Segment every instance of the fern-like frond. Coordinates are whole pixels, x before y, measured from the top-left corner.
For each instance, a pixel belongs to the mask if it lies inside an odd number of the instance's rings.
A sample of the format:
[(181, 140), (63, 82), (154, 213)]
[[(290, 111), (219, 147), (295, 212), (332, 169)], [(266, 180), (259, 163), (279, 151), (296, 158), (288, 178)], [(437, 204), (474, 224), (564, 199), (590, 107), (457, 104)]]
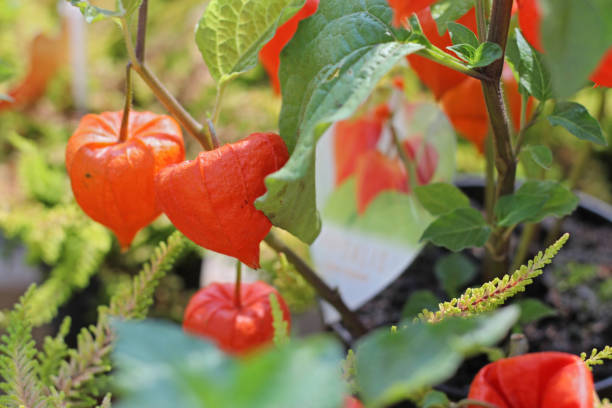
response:
[(600, 351), (595, 348), (592, 349), (590, 356), (587, 355), (587, 353), (581, 353), (581, 357), (587, 366), (592, 369), (592, 367), (596, 365), (600, 365), (604, 364), (604, 360), (612, 360), (612, 346), (608, 345)]
[(32, 285), (22, 297), (8, 317), (8, 324), (6, 330), (6, 334), (2, 336), (0, 343), (0, 376), (4, 380), (0, 385), (0, 390), (6, 395), (0, 395), (0, 406), (4, 408), (45, 408), (46, 404), (43, 385), (37, 376), (38, 364), (35, 358), (36, 352), (35, 343), (31, 334), (32, 327), (28, 319), (28, 306), (36, 287)]
[(273, 320), (274, 336), (273, 338), (274, 344), (278, 347), (285, 345), (289, 342), (288, 332), (289, 330), (287, 321), (285, 321), (278, 299), (275, 293), (270, 293), (269, 298)]
[(101, 311), (97, 325), (83, 328), (77, 338), (77, 348), (69, 350), (69, 359), (62, 362), (57, 375), (52, 377), (52, 381), (56, 390), (63, 394), (67, 406), (72, 408), (83, 407), (90, 407), (95, 405), (95, 397), (100, 393), (92, 380), (98, 375), (109, 372), (111, 368), (109, 357), (115, 336), (110, 327), (107, 312)]
[[(52, 377), (54, 388), (64, 396), (67, 404), (70, 408), (89, 407), (95, 406), (95, 398), (101, 393), (96, 380), (111, 369), (109, 357), (115, 337), (109, 323), (110, 316), (115, 316), (126, 319), (144, 318), (152, 301), (153, 294), (159, 281), (173, 266), (177, 260), (190, 246), (180, 232), (175, 232), (168, 238), (167, 242), (160, 243), (151, 259), (125, 289), (120, 291), (112, 297), (108, 308), (102, 306), (99, 310), (98, 324), (82, 330), (77, 339), (77, 348), (69, 351), (69, 358), (61, 364), (58, 374)], [(107, 396), (101, 407), (110, 407), (110, 396)]]
[(49, 336), (45, 337), (43, 347), (38, 353), (39, 368), (38, 369), (39, 377), (46, 386), (52, 386), (51, 376), (56, 374), (59, 370), (62, 364), (68, 355), (68, 347), (65, 342), (65, 338), (69, 331), (71, 323), (70, 317), (66, 317), (62, 322), (59, 330), (55, 337)]
[(133, 279), (130, 285), (126, 287), (113, 297), (110, 302), (109, 311), (111, 315), (127, 319), (135, 319), (144, 318), (149, 308), (153, 301), (153, 295), (160, 279), (164, 277), (172, 268), (175, 263), (186, 251), (189, 246), (184, 237), (179, 231), (175, 231), (168, 239), (167, 242), (161, 242), (155, 250), (154, 254), (151, 259)]
[(523, 265), (511, 275), (505, 275), (502, 279), (496, 278), (478, 288), (468, 288), (462, 296), (440, 304), (438, 311), (434, 312), (425, 309), (418, 317), (420, 320), (432, 323), (438, 322), (448, 317), (455, 316), (469, 316), (495, 309), (501, 305), (509, 298), (525, 290), (526, 286), (533, 282), (534, 278), (542, 274), (542, 269), (551, 262), (554, 257), (568, 240), (570, 234), (566, 233), (543, 253), (540, 251), (527, 265)]

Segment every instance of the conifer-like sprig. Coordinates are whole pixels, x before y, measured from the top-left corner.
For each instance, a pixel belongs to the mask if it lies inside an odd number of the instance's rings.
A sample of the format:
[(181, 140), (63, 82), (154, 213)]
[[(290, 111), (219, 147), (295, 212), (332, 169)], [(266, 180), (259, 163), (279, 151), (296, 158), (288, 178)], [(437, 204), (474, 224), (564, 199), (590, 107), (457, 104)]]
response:
[[(174, 232), (166, 242), (159, 243), (151, 259), (126, 287), (112, 297), (108, 308), (100, 307), (98, 322), (95, 326), (82, 330), (77, 339), (77, 348), (70, 351), (69, 359), (63, 363), (59, 370), (58, 375), (53, 377), (53, 383), (56, 389), (63, 394), (69, 407), (89, 407), (94, 406), (95, 400), (91, 397), (99, 395), (99, 391), (95, 381), (96, 377), (111, 370), (109, 357), (115, 337), (109, 321), (112, 316), (124, 319), (135, 319), (144, 318), (151, 304), (154, 292), (160, 280), (172, 267), (189, 246), (180, 232)], [(100, 406), (105, 407), (110, 406), (110, 397), (107, 396), (106, 401)]]
[(478, 288), (468, 288), (462, 296), (440, 304), (438, 311), (434, 312), (425, 309), (418, 317), (420, 320), (432, 323), (438, 322), (448, 317), (457, 316), (465, 317), (496, 309), (509, 298), (525, 290), (526, 286), (533, 282), (534, 278), (542, 274), (542, 269), (551, 262), (554, 257), (568, 240), (570, 234), (566, 233), (543, 253), (540, 251), (527, 265), (523, 265), (511, 275), (506, 275), (502, 278), (496, 278)]
[(275, 346), (280, 347), (285, 345), (289, 342), (288, 331), (288, 323), (284, 319), (283, 312), (281, 308), (277, 297), (275, 293), (270, 293), (269, 298), (273, 320), (274, 335), (273, 339)]
[(586, 352), (581, 353), (581, 358), (590, 369), (596, 365), (600, 365), (604, 364), (604, 360), (612, 360), (612, 346), (608, 345), (600, 351), (595, 348), (592, 349), (590, 356), (588, 356)]
[(8, 324), (6, 330), (6, 334), (2, 336), (0, 344), (0, 376), (4, 380), (0, 384), (0, 390), (6, 395), (0, 395), (0, 406), (4, 408), (46, 408), (47, 406), (42, 384), (37, 376), (38, 368), (38, 362), (35, 357), (37, 352), (31, 333), (31, 324), (27, 318), (28, 314), (28, 304), (35, 290), (36, 286), (32, 285), (20, 300), (8, 317)]

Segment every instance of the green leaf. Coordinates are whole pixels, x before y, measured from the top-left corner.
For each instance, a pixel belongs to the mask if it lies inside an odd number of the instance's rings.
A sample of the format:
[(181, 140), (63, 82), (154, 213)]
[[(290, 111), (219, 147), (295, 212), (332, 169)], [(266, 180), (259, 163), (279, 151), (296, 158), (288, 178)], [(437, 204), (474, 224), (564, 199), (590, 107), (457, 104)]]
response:
[(531, 46), (525, 39), (519, 29), (516, 29), (508, 44), (508, 60), (518, 74), (521, 93), (530, 95), (541, 101), (544, 101), (552, 97), (552, 84), (549, 71), (544, 65), (542, 55)]
[(219, 83), (227, 81), (238, 75), (247, 71), (256, 66), (259, 51), (274, 35), (278, 27), (288, 20), (302, 8), (305, 0), (211, 0), (196, 27), (195, 40), (213, 78)]
[(381, 77), (406, 55), (422, 49), (422, 45), (400, 42), (401, 33), (392, 24), (392, 11), (385, 0), (330, 0), (320, 3), (318, 12), (300, 25), (296, 34), (281, 55), (280, 75), (283, 103), (280, 119), (280, 132), (292, 156), (284, 167), (266, 178), (267, 193), (255, 201), (256, 207), (264, 212), (273, 224), (289, 231), (307, 243), (312, 243), (320, 231), (320, 220), (316, 209), (314, 177), (315, 148), (318, 138), (331, 122), (349, 117), (367, 97)]
[(474, 60), (476, 51), (474, 47), (468, 44), (460, 44), (451, 46), (447, 47), (447, 49), (452, 51), (460, 58), (469, 63)]
[[(289, 407), (302, 408), (316, 407), (333, 408), (340, 406), (344, 389), (339, 370), (342, 359), (342, 350), (335, 340), (325, 337), (314, 337), (304, 341), (294, 341), (288, 346), (264, 352), (243, 360), (237, 360), (227, 356), (210, 343), (184, 334), (181, 327), (167, 323), (146, 320), (141, 322), (116, 322), (118, 341), (113, 355), (118, 367), (116, 383), (124, 392), (117, 406), (121, 408), (165, 408), (174, 406), (184, 408), (218, 407), (249, 408)], [(316, 373), (316, 375), (304, 375), (304, 373)]]
[(498, 59), (502, 58), (503, 53), (501, 47), (497, 44), (490, 42), (484, 42), (478, 46), (475, 51), (474, 57), (469, 63), (469, 68), (475, 68), (484, 67), (489, 65)]
[(553, 160), (553, 155), (551, 150), (547, 146), (539, 145), (530, 145), (523, 148), (521, 155), (525, 154), (529, 156), (536, 164), (545, 169), (549, 169), (552, 164)]
[(454, 45), (463, 44), (467, 44), (471, 46), (475, 49), (479, 47), (480, 43), (475, 33), (465, 26), (454, 22), (448, 22), (448, 30), (452, 41)]
[(422, 235), (421, 240), (426, 240), (430, 241), (436, 245), (445, 247), (450, 250), (456, 252), (471, 247), (480, 247), (484, 245), (490, 235), (491, 230), (480, 212), (472, 208), (459, 208), (441, 216), (431, 224)]
[(553, 88), (557, 97), (564, 98), (572, 95), (586, 84), (589, 76), (595, 69), (612, 42), (612, 3), (608, 0), (541, 0), (540, 4), (542, 11), (541, 33), (545, 60), (552, 75)]
[(431, 214), (435, 216), (441, 215), (452, 211), (458, 208), (470, 207), (470, 203), (468, 198), (461, 190), (449, 183), (443, 183), (433, 183), (426, 185), (415, 187), (415, 193), (418, 199), (425, 209)]
[(440, 301), (438, 297), (429, 290), (417, 290), (412, 293), (404, 305), (402, 311), (402, 318), (407, 319), (412, 319), (418, 316), (424, 309), (431, 310), (436, 309)]
[(464, 358), (478, 352), (480, 348), (493, 345), (503, 338), (518, 317), (518, 308), (511, 307), (502, 309), (496, 313), (471, 319), (450, 318), (436, 324), (414, 323), (406, 326), (394, 333), (385, 328), (371, 333), (358, 342), (356, 354), (357, 382), (364, 400), (368, 407), (379, 407), (391, 405), (413, 395), (425, 387), (431, 387), (452, 377)]
[(569, 132), (580, 139), (590, 141), (597, 144), (606, 146), (607, 142), (598, 121), (592, 117), (584, 106), (575, 102), (558, 102), (553, 112), (548, 118), (549, 122), (554, 126), (562, 126)]
[(464, 15), (475, 6), (474, 0), (441, 0), (431, 6), (431, 13), (437, 25), (439, 34), (442, 35), (446, 32), (448, 23), (455, 21)]
[[(95, 22), (107, 18), (129, 16), (128, 10), (132, 12), (137, 8), (141, 0), (124, 0), (123, 2), (120, 0), (116, 0), (116, 6), (115, 10), (111, 10), (95, 6), (92, 6), (88, 0), (69, 0), (71, 4), (79, 9), (85, 18), (85, 20), (89, 23)], [(124, 8), (124, 3), (127, 3), (129, 9)]]
[(498, 225), (503, 226), (512, 226), (524, 222), (536, 223), (549, 216), (563, 217), (574, 211), (578, 204), (578, 198), (575, 194), (559, 183), (554, 181), (528, 181), (521, 186), (514, 194), (501, 197), (498, 202), (495, 208), (495, 214), (498, 220)]
[(452, 298), (456, 297), (461, 289), (475, 278), (477, 271), (475, 265), (466, 257), (459, 253), (453, 253), (445, 256), (438, 261), (435, 266), (435, 274), (447, 294)]
[(528, 298), (517, 301), (515, 304), (520, 307), (520, 313), (519, 324), (523, 325), (535, 322), (543, 318), (557, 315), (557, 311), (539, 300), (534, 298)]

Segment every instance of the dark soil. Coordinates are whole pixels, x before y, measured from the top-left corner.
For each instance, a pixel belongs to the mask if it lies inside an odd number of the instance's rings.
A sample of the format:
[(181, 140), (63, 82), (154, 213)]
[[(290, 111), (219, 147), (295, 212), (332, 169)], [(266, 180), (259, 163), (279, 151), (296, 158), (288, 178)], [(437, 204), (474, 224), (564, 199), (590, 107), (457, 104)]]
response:
[[(600, 349), (607, 344), (612, 344), (612, 264), (612, 221), (581, 208), (564, 222), (562, 231), (570, 233), (571, 238), (544, 273), (517, 298), (536, 298), (557, 310), (557, 316), (545, 318), (520, 328), (528, 339), (530, 352), (555, 350), (576, 354), (589, 351), (594, 347)], [(442, 300), (448, 300), (433, 272), (433, 266), (437, 260), (449, 252), (430, 245), (425, 248), (418, 257), (400, 277), (382, 292), (357, 311), (366, 325), (371, 328), (399, 323), (402, 318), (402, 309), (410, 294), (417, 290), (430, 290)], [(439, 388), (455, 400), (466, 396), (471, 381), (479, 369), (488, 363), (486, 356), (482, 355), (465, 361), (453, 378)], [(612, 363), (594, 367), (593, 372), (596, 384), (600, 383), (598, 390), (601, 397), (612, 397), (612, 386), (603, 387), (603, 381), (612, 377)], [(530, 247), (529, 257), (546, 248), (546, 236), (555, 221), (545, 222)], [(473, 258), (476, 264), (481, 264), (482, 250), (466, 251), (465, 255)], [(469, 195), (478, 200), (481, 191), (466, 189)], [(513, 246), (517, 245), (520, 230), (513, 238)], [(481, 283), (478, 278), (469, 285), (476, 286)], [(509, 339), (505, 339), (499, 346), (506, 347)], [(410, 407), (401, 404), (396, 407)]]

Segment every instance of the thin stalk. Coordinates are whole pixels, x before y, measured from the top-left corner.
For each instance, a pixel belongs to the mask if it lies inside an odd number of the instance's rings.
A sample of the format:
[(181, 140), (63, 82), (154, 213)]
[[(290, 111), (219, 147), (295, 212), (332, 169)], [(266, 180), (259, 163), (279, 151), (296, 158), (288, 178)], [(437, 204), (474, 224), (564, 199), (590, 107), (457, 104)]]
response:
[(125, 142), (127, 140), (129, 123), (129, 119), (132, 102), (133, 95), (133, 91), (131, 69), (131, 63), (128, 63), (126, 67), (126, 91), (124, 107), (122, 117), (120, 130), (119, 135), (119, 143)]
[[(530, 120), (525, 124), (526, 118), (521, 118), (521, 123), (525, 123), (521, 127), (516, 139), (514, 150), (515, 157), (518, 157), (522, 148), (527, 130), (537, 123), (542, 112), (544, 107), (544, 103), (540, 102), (537, 107)], [(527, 103), (523, 102), (521, 109), (522, 111), (524, 106), (526, 107)], [(525, 101), (525, 97), (523, 100)], [(520, 113), (523, 114), (523, 112)]]
[(275, 252), (285, 254), (287, 260), (293, 264), (297, 271), (309, 284), (313, 286), (319, 295), (330, 304), (339, 312), (347, 330), (351, 333), (354, 340), (366, 334), (367, 330), (357, 315), (347, 307), (337, 289), (331, 289), (303, 259), (287, 246), (271, 231), (265, 239), (265, 241)]
[(521, 236), (512, 265), (511, 270), (515, 270), (519, 268), (524, 262), (527, 257), (529, 250), (530, 245), (539, 229), (539, 224), (535, 223), (525, 223)]
[(485, 38), (487, 31), (486, 8), (485, 4), (486, 0), (476, 0), (476, 13), (477, 23), (478, 37), (481, 42)]
[(194, 119), (167, 89), (155, 75), (150, 70), (145, 63), (138, 60), (132, 41), (127, 22), (123, 17), (121, 24), (128, 54), (132, 64), (133, 68), (150, 88), (160, 102), (181, 124), (187, 131), (190, 134), (198, 140), (205, 150), (211, 150), (214, 148), (211, 135), (208, 131), (208, 128), (203, 126)]
[(148, 0), (142, 0), (139, 10), (138, 24), (137, 33), (137, 39), (135, 53), (136, 57), (140, 63), (144, 62), (145, 45), (146, 37), (146, 30), (148, 11)]
[(213, 125), (217, 126), (218, 119), (220, 112), (221, 108), (221, 104), (225, 90), (227, 82), (226, 81), (222, 81), (219, 85), (217, 89), (217, 91), (215, 103), (212, 116), (212, 121)]
[(234, 303), (236, 308), (239, 309), (242, 307), (241, 295), (242, 273), (242, 262), (238, 261), (237, 260), (236, 267), (236, 277), (235, 284)]

